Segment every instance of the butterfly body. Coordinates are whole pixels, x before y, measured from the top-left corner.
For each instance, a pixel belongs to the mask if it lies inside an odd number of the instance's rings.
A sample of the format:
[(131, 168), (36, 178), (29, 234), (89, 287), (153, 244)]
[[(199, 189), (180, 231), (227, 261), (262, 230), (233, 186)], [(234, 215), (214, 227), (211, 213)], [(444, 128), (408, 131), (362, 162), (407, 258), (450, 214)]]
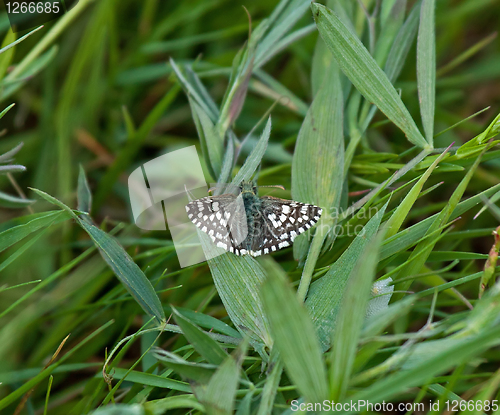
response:
[(259, 198), (256, 185), (249, 182), (241, 182), (239, 195), (227, 194), (202, 198), (191, 202), (186, 207), (187, 216), (198, 228), (209, 235), (217, 246), (237, 255), (248, 255), (257, 256), (273, 252), (291, 245), (297, 236), (316, 224), (322, 214), (322, 209), (314, 205), (266, 196)]

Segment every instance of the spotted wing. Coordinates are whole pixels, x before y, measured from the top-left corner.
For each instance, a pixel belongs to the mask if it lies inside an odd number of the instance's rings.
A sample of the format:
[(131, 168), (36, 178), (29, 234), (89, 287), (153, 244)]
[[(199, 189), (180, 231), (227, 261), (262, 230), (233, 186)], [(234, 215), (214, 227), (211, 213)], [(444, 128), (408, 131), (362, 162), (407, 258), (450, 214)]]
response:
[(234, 247), (241, 243), (247, 237), (247, 225), (244, 205), (241, 197), (229, 194), (207, 197), (195, 200), (186, 205), (186, 210), (188, 217), (199, 229), (207, 234), (217, 246), (231, 252), (234, 252)]
[(250, 253), (254, 256), (265, 254), (290, 246), (298, 235), (306, 231), (318, 222), (322, 213), (322, 209), (314, 205), (266, 196), (261, 198), (262, 203), (261, 208), (260, 235), (253, 238), (252, 249)]

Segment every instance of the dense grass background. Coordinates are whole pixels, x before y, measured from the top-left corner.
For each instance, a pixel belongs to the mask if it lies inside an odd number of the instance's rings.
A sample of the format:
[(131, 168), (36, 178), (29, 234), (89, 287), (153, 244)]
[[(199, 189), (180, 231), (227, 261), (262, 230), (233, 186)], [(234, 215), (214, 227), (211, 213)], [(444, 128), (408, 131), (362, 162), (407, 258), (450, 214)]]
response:
[[(0, 55), (2, 109), (16, 103), (1, 119), (0, 155), (24, 142), (14, 161), (27, 169), (0, 175), (0, 189), (8, 195), (38, 200), (27, 207), (24, 201), (1, 195), (0, 254), (0, 412), (30, 414), (83, 414), (115, 402), (131, 405), (130, 413), (232, 413), (283, 413), (294, 398), (347, 400), (360, 398), (396, 402), (499, 399), (500, 374), (498, 285), (478, 302), (479, 283), (500, 217), (493, 206), (473, 221), (482, 204), (481, 191), (492, 197), (498, 190), (500, 167), (497, 148), (488, 149), (480, 165), (471, 167), (487, 144), (479, 142), (475, 152), (457, 157), (457, 148), (484, 131), (500, 111), (500, 44), (496, 35), (500, 3), (488, 0), (437, 0), (435, 16), (436, 85), (435, 110), (428, 95), (421, 109), (417, 89), (433, 91), (433, 53), (424, 45), (420, 52), (421, 69), (417, 86), (417, 43), (413, 40), (395, 87), (426, 139), (461, 122), (433, 139), (436, 152), (368, 202), (380, 211), (391, 196), (389, 205), (371, 222), (373, 250), (361, 250), (348, 258), (359, 267), (341, 278), (352, 282), (328, 287), (338, 316), (333, 348), (324, 354), (315, 338), (313, 324), (284, 281), (287, 277), (305, 295), (308, 277), (336, 276), (335, 263), (354, 238), (340, 237), (317, 259), (323, 240), (316, 237), (304, 269), (307, 243), (260, 261), (223, 259), (219, 262), (180, 269), (168, 232), (142, 232), (131, 222), (127, 175), (141, 164), (165, 152), (195, 144), (202, 151), (190, 104), (168, 60), (172, 57), (183, 74), (190, 64), (219, 108), (223, 102), (235, 57), (248, 39), (248, 9), (254, 31), (279, 3), (259, 0), (244, 3), (231, 1), (81, 0), (74, 10)], [(249, 155), (265, 126), (261, 121), (276, 100), (284, 95), (272, 109), (272, 128), (259, 176), (259, 184), (282, 184), (287, 190), (274, 190), (273, 195), (346, 208), (407, 165), (420, 152), (379, 110), (360, 140), (344, 181), (342, 159), (301, 158), (297, 148), (308, 144), (306, 115), (316, 91), (327, 91), (312, 115), (335, 121), (323, 128), (329, 134), (310, 145), (321, 149), (334, 133), (341, 153), (354, 139), (368, 109), (352, 86), (318, 58), (331, 56), (320, 44), (311, 9), (307, 6), (287, 33), (299, 33), (296, 40), (274, 54), (262, 47), (261, 67), (253, 71), (241, 114), (226, 137), (238, 137), (235, 146), (256, 126), (243, 148), (233, 173), (246, 161), (259, 163), (260, 159)], [(349, 23), (371, 53), (387, 26), (389, 48), (397, 35), (380, 15), (402, 1), (342, 1), (329, 3), (330, 7), (344, 6)], [(398, 292), (391, 299), (393, 307), (380, 306), (379, 320), (361, 330), (372, 279), (391, 276), (416, 283), (401, 282), (395, 290), (427, 293), (410, 297)], [(161, 303), (136, 301), (115, 276), (134, 278), (132, 292), (150, 293), (140, 270), (108, 266), (99, 252), (127, 261), (108, 235), (113, 234), (152, 283)], [(392, 190), (421, 176), (434, 158), (453, 142), (452, 156), (430, 175), (418, 200), (408, 201), (408, 214), (395, 210), (416, 182), (391, 195)], [(93, 198), (90, 214), (98, 228), (45, 200), (29, 188), (39, 189), (74, 209), (84, 210), (90, 202), (79, 166), (83, 166)], [(391, 218), (404, 220), (401, 237), (378, 252), (377, 221)], [(102, 378), (103, 365), (114, 346), (146, 325), (151, 331), (131, 339), (110, 361), (107, 371), (113, 378), (109, 385)], [(409, 230), (440, 211), (444, 217), (427, 239)], [(263, 321), (230, 359), (225, 356), (241, 343), (241, 321), (252, 327), (250, 307)], [(236, 304), (227, 293), (243, 280), (255, 303)], [(419, 37), (432, 45), (432, 1), (423, 2), (428, 8)], [(160, 318), (174, 314), (165, 332), (159, 334), (146, 311)], [(14, 41), (6, 14), (1, 14), (0, 27), (5, 46)], [(158, 351), (144, 354), (153, 344), (197, 364), (175, 363), (171, 354)], [(446, 216), (447, 205), (476, 197), (458, 213)], [(280, 28), (277, 20), (257, 43), (257, 49)], [(317, 179), (323, 183), (317, 200), (306, 191)], [(208, 157), (204, 158), (207, 182), (217, 181)], [(328, 101), (339, 82), (346, 93), (335, 102)], [(288, 18), (301, 2), (283, 2)], [(460, 215), (460, 219), (441, 236), (444, 225)], [(311, 164), (327, 166), (320, 178)], [(329, 343), (330, 331), (320, 336), (321, 345)], [(135, 371), (122, 383), (118, 382), (133, 365)], [(452, 281), (433, 297), (435, 286)], [(407, 1), (405, 19), (415, 3)], [(259, 279), (266, 280), (261, 299)], [(273, 340), (278, 348), (268, 357)], [(470, 182), (460, 184), (470, 170)], [(408, 262), (411, 252), (422, 255)], [(364, 225), (369, 218), (352, 219)], [(214, 335), (202, 334), (194, 324)], [(228, 139), (219, 146), (227, 152)], [(386, 103), (384, 92), (374, 91)]]

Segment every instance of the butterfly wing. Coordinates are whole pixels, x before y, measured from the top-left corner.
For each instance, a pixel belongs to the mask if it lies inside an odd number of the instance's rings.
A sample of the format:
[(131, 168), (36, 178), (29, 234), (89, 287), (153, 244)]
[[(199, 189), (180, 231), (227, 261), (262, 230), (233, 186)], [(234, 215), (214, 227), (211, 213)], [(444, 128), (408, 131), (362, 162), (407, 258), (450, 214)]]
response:
[(247, 237), (247, 224), (244, 205), (241, 198), (231, 194), (227, 194), (218, 196), (207, 197), (195, 200), (186, 205), (186, 210), (188, 217), (199, 229), (207, 234), (217, 246), (230, 252), (234, 252), (234, 247), (240, 244)]
[(298, 235), (306, 231), (318, 222), (322, 213), (322, 209), (314, 205), (288, 200), (267, 196), (261, 197), (261, 219), (259, 228), (260, 232), (260, 237), (254, 237), (253, 241), (251, 254), (254, 256), (265, 254), (290, 246)]

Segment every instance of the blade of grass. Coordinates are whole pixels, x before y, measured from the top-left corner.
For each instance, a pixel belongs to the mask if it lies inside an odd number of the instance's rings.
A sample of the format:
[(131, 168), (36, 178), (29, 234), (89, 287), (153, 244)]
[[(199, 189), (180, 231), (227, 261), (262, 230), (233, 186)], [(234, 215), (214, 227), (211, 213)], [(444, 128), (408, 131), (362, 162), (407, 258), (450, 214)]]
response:
[(261, 294), (265, 312), (271, 327), (275, 343), (290, 379), (309, 402), (322, 402), (328, 395), (327, 388), (326, 371), (322, 356), (321, 349), (313, 325), (305, 307), (300, 303), (291, 287), (287, 282), (282, 272), (269, 272), (261, 290)]
[(247, 342), (243, 342), (233, 354), (225, 358), (212, 377), (206, 387), (202, 386), (194, 386), (194, 390), (198, 398), (205, 406), (208, 415), (230, 415), (234, 413), (236, 393), (239, 385), (240, 372), (241, 364), (246, 353)]
[(365, 226), (362, 232), (358, 234), (345, 252), (342, 255), (329, 269), (327, 273), (312, 284), (309, 295), (305, 304), (312, 318), (322, 346), (324, 351), (329, 348), (335, 324), (345, 290), (356, 263), (361, 260), (362, 255), (366, 248), (372, 241), (379, 227), (387, 205), (385, 205)]
[[(324, 77), (322, 87), (314, 99), (301, 126), (296, 143), (292, 165), (292, 196), (294, 200), (315, 204), (323, 208), (323, 218), (318, 225), (315, 235), (308, 254), (298, 290), (298, 295), (303, 301), (307, 295), (313, 270), (325, 238), (329, 231), (331, 226), (334, 226), (339, 207), (343, 184), (344, 156), (343, 118), (343, 98), (339, 70), (333, 62), (331, 67), (327, 69), (328, 75)], [(306, 254), (307, 244), (297, 245), (294, 249), (294, 255), (296, 259), (303, 258)], [(303, 235), (299, 239), (305, 239), (308, 235)]]
[(62, 356), (59, 360), (40, 372), (40, 373), (29, 381), (25, 383), (14, 391), (0, 400), (0, 410), (11, 404), (21, 397), (44, 379), (48, 377), (54, 370), (68, 359), (77, 351), (90, 341), (101, 333), (114, 322), (110, 321), (93, 332), (69, 351)]
[(260, 138), (255, 147), (245, 161), (245, 162), (231, 182), (232, 185), (239, 185), (243, 181), (249, 181), (254, 173), (257, 169), (261, 162), (263, 156), (267, 148), (271, 130), (271, 118), (269, 118), (263, 131)]
[[(433, 232), (447, 223), (458, 204), (479, 164), (486, 149), (477, 158), (474, 164), (467, 173), (455, 190), (449, 200), (446, 206), (437, 216), (427, 231), (428, 234)], [(412, 275), (418, 274), (435, 246), (436, 239), (431, 240), (425, 239), (416, 246), (411, 255), (408, 266), (404, 268), (395, 276), (395, 280)], [(396, 285), (396, 290), (401, 291), (407, 291), (413, 282), (409, 280)], [(403, 293), (397, 293), (392, 297), (391, 301), (396, 301), (402, 297)], [(412, 261), (412, 257), (419, 255), (419, 259)], [(423, 256), (421, 254), (423, 250)]]
[(330, 367), (329, 373), (330, 399), (337, 402), (345, 398), (352, 371), (357, 348), (368, 303), (372, 284), (375, 275), (378, 254), (383, 234), (373, 238), (359, 256), (349, 278), (342, 300), (339, 313), (337, 317), (332, 340), (332, 350), (329, 355)]
[(228, 357), (227, 353), (222, 349), (216, 341), (211, 338), (182, 315), (173, 307), (172, 308), (173, 316), (176, 323), (178, 324), (186, 338), (198, 353), (206, 359), (208, 363), (219, 365)]
[(90, 189), (85, 172), (82, 166), (80, 164), (79, 172), (77, 192), (78, 205), (77, 207), (80, 211), (89, 213), (92, 205), (92, 197)]
[(78, 216), (66, 205), (44, 192), (37, 189), (31, 189), (41, 197), (50, 202), (60, 207), (70, 213), (77, 222), (89, 235), (101, 254), (104, 260), (146, 313), (156, 318), (159, 323), (165, 323), (165, 315), (159, 299), (151, 283), (143, 272), (119, 243), (110, 235)]
[(393, 122), (404, 132), (410, 142), (427, 150), (432, 148), (422, 136), (412, 118), (395, 89), (390, 82), (386, 75), (371, 56), (359, 39), (350, 32), (334, 12), (316, 3), (312, 3), (311, 6), (318, 29), (327, 46), (333, 54), (343, 72), (347, 76), (362, 95), (372, 102)]
[(422, 0), (420, 23), (417, 45), (417, 79), (420, 107), (424, 131), (425, 131), (426, 139), (430, 146), (433, 146), (434, 126), (435, 96), (436, 64), (435, 39), (435, 0)]
[(425, 183), (428, 179), (441, 160), (444, 158), (451, 146), (450, 146), (437, 158), (436, 158), (432, 164), (408, 193), (402, 203), (400, 203), (396, 210), (388, 221), (387, 226), (386, 238), (389, 238), (397, 233), (422, 190)]

